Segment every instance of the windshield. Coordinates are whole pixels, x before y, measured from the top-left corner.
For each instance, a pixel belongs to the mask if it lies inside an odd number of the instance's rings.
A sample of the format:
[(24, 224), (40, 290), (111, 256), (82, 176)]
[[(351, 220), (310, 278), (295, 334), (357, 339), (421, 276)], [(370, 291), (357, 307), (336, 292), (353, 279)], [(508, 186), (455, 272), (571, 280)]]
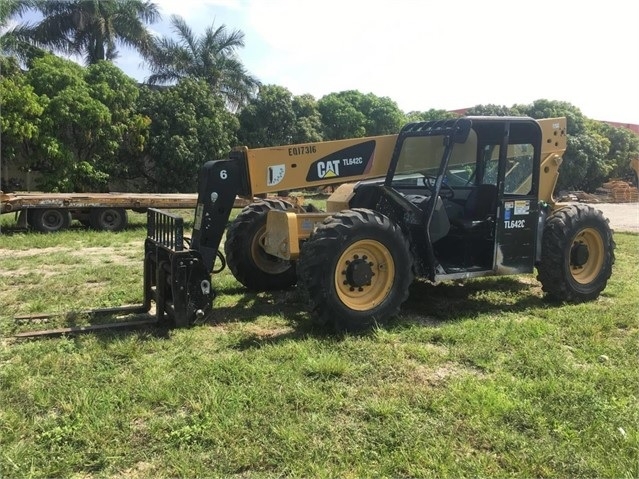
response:
[(416, 174), (437, 174), (442, 156), (443, 152), (443, 138), (439, 136), (423, 136), (421, 137), (408, 137), (403, 142), (395, 172), (396, 178), (399, 174), (404, 177)]
[[(433, 177), (438, 174), (444, 151), (444, 136), (415, 136), (405, 138), (402, 144), (394, 174), (393, 183), (397, 181), (403, 182), (416, 178), (422, 178), (426, 176)], [(472, 129), (466, 143), (454, 145), (446, 173), (446, 179), (452, 185), (463, 186), (469, 183), (475, 169), (477, 149), (477, 135)]]

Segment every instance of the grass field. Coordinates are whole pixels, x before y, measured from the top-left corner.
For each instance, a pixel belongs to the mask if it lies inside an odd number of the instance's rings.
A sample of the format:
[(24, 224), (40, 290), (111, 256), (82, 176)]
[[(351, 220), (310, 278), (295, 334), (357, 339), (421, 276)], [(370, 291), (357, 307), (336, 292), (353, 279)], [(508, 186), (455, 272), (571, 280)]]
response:
[(142, 301), (142, 245), (145, 234), (143, 215), (135, 215), (127, 231), (114, 234), (75, 229), (49, 236), (6, 231), (0, 238), (0, 477), (328, 477), (529, 477), (636, 478), (639, 474), (639, 380), (639, 235), (617, 234), (617, 262), (607, 289), (595, 303), (556, 306), (545, 302), (534, 276), (491, 278), (437, 286), (416, 282), (400, 316), (387, 326), (361, 335), (334, 336), (313, 328), (297, 292), (248, 294), (227, 270), (213, 279), (219, 294), (214, 321), (187, 329), (167, 331), (151, 328), (35, 340), (15, 340), (14, 332), (86, 322), (80, 314), (62, 316), (45, 323), (15, 322), (15, 315), (49, 312), (80, 311), (87, 308), (137, 303)]

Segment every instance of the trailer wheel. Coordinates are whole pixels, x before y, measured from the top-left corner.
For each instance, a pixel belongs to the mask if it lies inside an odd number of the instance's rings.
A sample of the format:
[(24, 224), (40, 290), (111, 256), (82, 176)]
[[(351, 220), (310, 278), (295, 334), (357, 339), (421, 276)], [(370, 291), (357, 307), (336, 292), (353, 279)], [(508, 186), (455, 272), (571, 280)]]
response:
[(29, 210), (28, 219), (31, 227), (40, 232), (47, 233), (56, 232), (68, 228), (71, 223), (71, 215), (69, 211), (63, 209), (47, 208), (36, 208), (38, 209)]
[(115, 232), (123, 230), (127, 226), (128, 220), (126, 210), (122, 208), (91, 208), (89, 215), (89, 220), (90, 226), (94, 229), (102, 231), (110, 231)]
[(615, 244), (608, 220), (603, 215), (601, 211), (587, 205), (570, 205), (556, 211), (547, 218), (543, 233), (541, 259), (537, 266), (538, 274), (537, 278), (542, 284), (542, 288), (549, 299), (572, 302), (581, 302), (596, 299), (604, 289), (611, 274), (615, 258), (614, 254)]
[(298, 263), (298, 284), (310, 301), (315, 320), (318, 324), (334, 326), (338, 330), (360, 330), (385, 321), (399, 312), (400, 305), (407, 299), (413, 277), (412, 259), (408, 241), (398, 226), (385, 216), (372, 210), (358, 208), (340, 212), (326, 219), (303, 245)]
[(296, 283), (295, 263), (278, 258), (266, 253), (262, 247), (266, 226), (267, 213), (271, 210), (280, 210), (284, 211), (293, 208), (291, 204), (280, 200), (264, 199), (246, 206), (231, 224), (227, 231), (225, 245), (225, 253), (228, 266), (237, 280), (250, 290), (257, 291), (279, 290), (288, 288)]

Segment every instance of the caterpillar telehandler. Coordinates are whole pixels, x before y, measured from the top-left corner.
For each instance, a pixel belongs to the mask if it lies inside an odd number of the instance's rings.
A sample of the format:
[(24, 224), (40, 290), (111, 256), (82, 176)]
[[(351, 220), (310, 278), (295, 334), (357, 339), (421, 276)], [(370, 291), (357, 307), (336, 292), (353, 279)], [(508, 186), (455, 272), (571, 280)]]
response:
[[(194, 226), (189, 246), (185, 247), (181, 219), (158, 210), (150, 211), (145, 249), (145, 304), (155, 301), (158, 321), (182, 327), (212, 314), (215, 294), (210, 277), (224, 237), (226, 262), (239, 282), (254, 291), (281, 289), (297, 285), (305, 290), (315, 320), (342, 330), (362, 329), (397, 314), (416, 276), (435, 283), (486, 276), (532, 273), (536, 266), (544, 294), (555, 300), (577, 302), (596, 299), (611, 276), (615, 245), (608, 221), (599, 210), (584, 204), (557, 204), (552, 196), (566, 144), (566, 118), (536, 120), (524, 117), (464, 117), (452, 120), (409, 123), (396, 135), (392, 135), (258, 149), (234, 148), (226, 159), (206, 162), (199, 173), (198, 196)], [(268, 197), (248, 205), (226, 228), (236, 195), (248, 196), (327, 185), (340, 184), (328, 200), (326, 213)]]

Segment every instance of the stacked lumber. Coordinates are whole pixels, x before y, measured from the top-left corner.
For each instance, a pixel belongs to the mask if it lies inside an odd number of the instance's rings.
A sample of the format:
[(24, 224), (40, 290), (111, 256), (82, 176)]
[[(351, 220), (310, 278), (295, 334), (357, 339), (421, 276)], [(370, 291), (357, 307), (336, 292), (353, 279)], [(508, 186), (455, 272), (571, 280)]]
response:
[(602, 200), (601, 196), (595, 195), (581, 191), (576, 191), (572, 193), (575, 197), (576, 197), (578, 201), (588, 203), (598, 203)]
[(637, 202), (639, 201), (639, 190), (635, 187), (630, 185), (628, 182), (620, 180), (614, 180), (603, 184), (601, 188), (606, 194), (610, 202), (618, 203)]

